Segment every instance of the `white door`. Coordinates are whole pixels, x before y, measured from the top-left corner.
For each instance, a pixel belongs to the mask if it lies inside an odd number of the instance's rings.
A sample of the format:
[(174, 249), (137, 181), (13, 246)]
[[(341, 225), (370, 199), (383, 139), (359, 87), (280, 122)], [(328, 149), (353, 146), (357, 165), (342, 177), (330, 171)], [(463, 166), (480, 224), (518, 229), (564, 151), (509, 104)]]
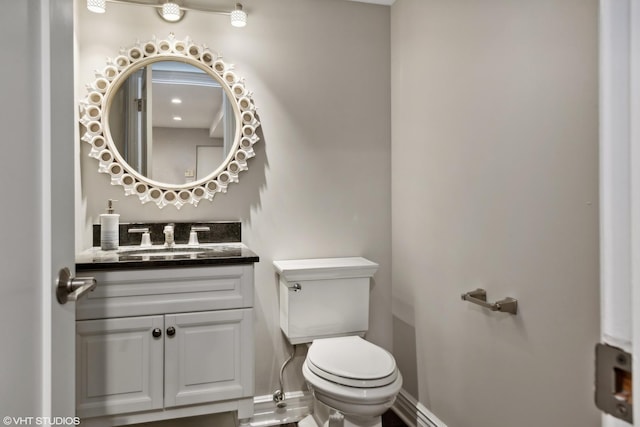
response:
[(74, 416), (74, 380), (73, 365), (74, 305), (60, 306), (54, 296), (55, 275), (62, 266), (73, 268), (74, 254), (74, 201), (73, 158), (74, 154), (72, 0), (32, 0), (26, 1), (3, 1), (0, 17), (0, 35), (3, 59), (0, 86), (1, 109), (0, 120), (3, 160), (0, 176), (2, 184), (2, 255), (0, 262), (2, 271), (0, 309), (2, 351), (0, 351), (0, 412), (5, 425), (45, 423), (20, 417), (57, 416)]
[[(640, 306), (640, 0), (600, 0), (600, 207), (601, 227), (601, 318), (602, 342), (632, 354), (633, 368), (633, 388), (640, 391), (640, 311), (632, 308)], [(603, 420), (603, 427), (624, 427), (630, 424), (605, 413)], [(636, 404), (632, 411), (636, 424), (640, 422), (640, 404)]]
[(63, 305), (56, 300), (55, 285), (58, 272), (65, 267), (75, 274), (74, 225), (74, 136), (76, 129), (74, 114), (73, 0), (41, 0), (42, 9), (41, 22), (41, 57), (42, 135), (43, 147), (42, 166), (42, 230), (44, 285), (43, 364), (43, 413), (50, 416), (75, 417), (75, 303), (70, 301)]

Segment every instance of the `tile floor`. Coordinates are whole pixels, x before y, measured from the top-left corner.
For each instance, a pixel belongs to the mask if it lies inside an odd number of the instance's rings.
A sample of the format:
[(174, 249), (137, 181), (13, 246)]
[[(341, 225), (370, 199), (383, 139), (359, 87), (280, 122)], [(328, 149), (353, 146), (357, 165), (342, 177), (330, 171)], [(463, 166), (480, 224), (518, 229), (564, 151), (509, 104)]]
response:
[(392, 410), (388, 410), (382, 417), (382, 423), (383, 427), (408, 427)]

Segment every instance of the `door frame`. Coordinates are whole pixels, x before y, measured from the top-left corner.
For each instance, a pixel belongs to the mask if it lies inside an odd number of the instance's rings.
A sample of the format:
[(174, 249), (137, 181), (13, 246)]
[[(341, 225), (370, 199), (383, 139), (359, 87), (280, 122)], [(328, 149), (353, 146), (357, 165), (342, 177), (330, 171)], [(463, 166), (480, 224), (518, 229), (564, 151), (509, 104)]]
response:
[[(631, 194), (631, 286), (632, 290), (631, 301), (632, 325), (633, 383), (633, 390), (640, 390), (640, 330), (640, 310), (636, 309), (640, 307), (640, 0), (631, 0), (629, 20), (630, 30), (629, 62), (630, 66), (630, 126)], [(634, 407), (634, 417), (635, 423), (640, 423), (640, 404), (636, 403)]]
[[(637, 356), (640, 352), (640, 312), (633, 307), (640, 307), (640, 0), (600, 0), (600, 169), (601, 321), (601, 341), (620, 348), (633, 354), (633, 388), (640, 390), (640, 363)], [(628, 423), (604, 414), (601, 423), (606, 427), (626, 427)], [(634, 405), (634, 420), (640, 420), (640, 405)]]

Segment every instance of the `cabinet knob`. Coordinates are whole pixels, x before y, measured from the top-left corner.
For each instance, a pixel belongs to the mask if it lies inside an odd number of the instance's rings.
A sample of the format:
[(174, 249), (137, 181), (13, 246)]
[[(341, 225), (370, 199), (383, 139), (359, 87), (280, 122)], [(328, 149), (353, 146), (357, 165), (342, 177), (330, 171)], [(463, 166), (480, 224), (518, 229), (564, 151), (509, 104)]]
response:
[(166, 332), (168, 336), (172, 336), (175, 335), (176, 331), (174, 327), (169, 327)]
[(153, 328), (152, 335), (153, 337), (157, 338), (161, 336), (161, 329), (159, 328), (155, 328), (154, 330)]

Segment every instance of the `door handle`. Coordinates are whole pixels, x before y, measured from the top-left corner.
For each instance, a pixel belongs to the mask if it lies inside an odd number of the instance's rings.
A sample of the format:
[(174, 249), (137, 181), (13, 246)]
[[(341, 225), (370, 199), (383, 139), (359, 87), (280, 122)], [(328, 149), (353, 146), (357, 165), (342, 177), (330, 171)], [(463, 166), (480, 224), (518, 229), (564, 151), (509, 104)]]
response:
[(56, 287), (56, 296), (59, 303), (64, 304), (68, 301), (76, 301), (88, 292), (93, 290), (97, 285), (97, 280), (93, 277), (72, 277), (70, 271), (67, 267), (65, 267), (59, 271)]

